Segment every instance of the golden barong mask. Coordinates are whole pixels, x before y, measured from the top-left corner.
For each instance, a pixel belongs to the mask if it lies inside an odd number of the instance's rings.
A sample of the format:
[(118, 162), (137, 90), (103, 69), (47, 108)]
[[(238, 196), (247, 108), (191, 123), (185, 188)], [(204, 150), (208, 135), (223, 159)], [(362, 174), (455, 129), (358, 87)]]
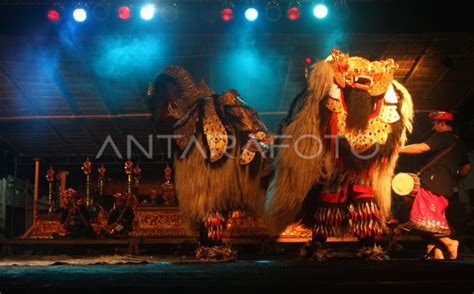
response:
[(386, 93), (393, 80), (393, 75), (398, 66), (393, 59), (389, 59), (381, 61), (370, 61), (361, 57), (349, 57), (349, 54), (341, 52), (339, 49), (333, 48), (329, 61), (332, 65), (335, 75), (335, 79), (338, 85), (343, 88), (350, 87), (362, 90), (369, 92), (371, 96), (377, 96)]

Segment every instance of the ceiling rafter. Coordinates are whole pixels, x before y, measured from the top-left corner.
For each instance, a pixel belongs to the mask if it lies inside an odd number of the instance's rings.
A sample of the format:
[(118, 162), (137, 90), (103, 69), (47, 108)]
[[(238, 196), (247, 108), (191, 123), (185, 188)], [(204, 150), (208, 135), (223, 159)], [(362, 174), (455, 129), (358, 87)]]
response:
[[(451, 62), (448, 64), (444, 64), (442, 61), (443, 67), (443, 69), (441, 73), (434, 82), (429, 89), (422, 98), (422, 100), (425, 100), (431, 93), (441, 82), (450, 70), (452, 69), (454, 60), (451, 59)], [(466, 50), (468, 50), (471, 45), (470, 43), (466, 43), (466, 44), (462, 50), (458, 50), (462, 52), (463, 52)]]
[[(116, 119), (125, 113), (123, 111), (116, 103), (110, 103), (111, 98), (107, 99), (104, 97), (110, 97), (112, 92), (107, 83), (102, 83), (98, 82), (98, 77), (91, 68), (90, 66), (79, 53), (74, 61), (78, 61), (80, 66), (80, 70), (87, 76), (87, 78), (94, 87), (98, 94), (98, 97), (102, 103), (106, 113), (109, 117), (111, 121), (113, 128), (119, 133), (124, 143), (127, 139), (127, 134), (120, 125), (120, 122)], [(97, 138), (95, 139), (99, 144), (98, 149), (104, 143)]]
[[(80, 108), (72, 94), (67, 86), (65, 81), (63, 77), (60, 73), (60, 71), (53, 71), (54, 74), (51, 77), (54, 82), (58, 88), (66, 102), (72, 111), (76, 115), (81, 115), (83, 114)], [(80, 127), (92, 140), (96, 147), (100, 149), (101, 143), (99, 140), (87, 127), (84, 123), (83, 119), (79, 118), (77, 120)]]
[(118, 115), (124, 111), (120, 108), (116, 103), (114, 107), (110, 102), (109, 99), (105, 99), (106, 96), (105, 93), (113, 93), (103, 85), (97, 81), (98, 77), (93, 72), (86, 64), (82, 63), (82, 65), (85, 70), (98, 93), (99, 98), (103, 104), (106, 112), (109, 115), (113, 115), (111, 120), (114, 127), (121, 135), (123, 140), (125, 141), (127, 137), (126, 133), (114, 117), (114, 116)]
[[(115, 99), (104, 97), (110, 97), (110, 94), (114, 92), (103, 83), (98, 82), (98, 77), (90, 67), (85, 62), (81, 62), (83, 69), (93, 84), (99, 95), (98, 95), (100, 99), (103, 104), (107, 114), (111, 115), (111, 119), (113, 127), (120, 133), (125, 143), (127, 139), (127, 134), (120, 125), (122, 123), (115, 118), (121, 115), (120, 114), (124, 113), (123, 109), (116, 104), (112, 104), (110, 101)], [(153, 123), (153, 119), (151, 115), (150, 115), (149, 119), (152, 123), (153, 130), (154, 134), (158, 134), (155, 124)], [(159, 154), (163, 152), (161, 144), (158, 144)], [(108, 96), (104, 93), (109, 93)]]
[[(21, 95), (31, 106), (34, 112), (39, 115), (45, 115), (34, 101), (24, 90), (20, 85), (17, 79), (8, 68), (3, 59), (0, 58), (0, 70), (9, 81), (13, 84), (15, 88)], [(71, 153), (74, 153), (63, 136), (61, 134), (47, 119), (46, 121), (46, 125), (49, 130), (57, 136), (59, 140), (63, 145), (66, 150)]]
[[(425, 100), (423, 104), (423, 109), (416, 109), (417, 113), (429, 112), (436, 104), (440, 107), (446, 107), (450, 109), (472, 92), (472, 78), (463, 74), (474, 61), (472, 42), (465, 42), (469, 46), (464, 49), (463, 35), (459, 36), (446, 35), (435, 33), (429, 34), (422, 33), (405, 36), (397, 34), (392, 35), (382, 34), (375, 36), (370, 36), (369, 42), (360, 42), (357, 52), (371, 52), (370, 58), (377, 58), (376, 54), (381, 51), (382, 57), (389, 51), (396, 51), (389, 56), (395, 59), (399, 56), (404, 72), (397, 77), (404, 83), (408, 80), (410, 92), (417, 98), (422, 99), (428, 89), (432, 95), (439, 90), (447, 93), (460, 82), (466, 83), (453, 99), (440, 99), (435, 101)], [(122, 113), (127, 110), (140, 112), (141, 107), (127, 107), (127, 100), (123, 100), (123, 104), (115, 100), (121, 96), (121, 90), (128, 92), (130, 89), (130, 95), (124, 95), (136, 105), (141, 102), (141, 95), (133, 88), (134, 84), (121, 84), (117, 79), (117, 86), (121, 89), (117, 90), (114, 84), (109, 84), (109, 80), (94, 71), (87, 55), (69, 59), (70, 55), (65, 54), (60, 56), (59, 62), (80, 62), (81, 66), (77, 68), (71, 68), (71, 79), (63, 72), (63, 76), (65, 83), (73, 97), (73, 103), (86, 114), (90, 110), (92, 114), (78, 115), (71, 114), (72, 123), (78, 128), (79, 117), (82, 121), (93, 134), (100, 138), (101, 132), (96, 131), (95, 126), (102, 127), (103, 134), (109, 131), (117, 137), (117, 143), (121, 138), (120, 133), (125, 137), (124, 131), (132, 133), (136, 130), (139, 135), (152, 130), (152, 125), (148, 126), (148, 119), (144, 117), (152, 114), (144, 112), (133, 114), (144, 118), (129, 120), (125, 117), (131, 113)], [(312, 45), (301, 40), (301, 44), (294, 45), (296, 49), (292, 50), (281, 50), (285, 53), (275, 58), (283, 62), (295, 62), (299, 60), (301, 64), (298, 68), (303, 68), (302, 60), (306, 55), (307, 48)], [(67, 138), (62, 127), (55, 124), (53, 119), (64, 119), (52, 114), (47, 110), (43, 110), (44, 116), (33, 113), (28, 116), (0, 117), (0, 121), (17, 120), (46, 120), (54, 126)], [(278, 108), (280, 100), (270, 107), (270, 111), (258, 113), (268, 119), (266, 123), (275, 130), (280, 116), (285, 116), (286, 104), (282, 109)], [(13, 65), (6, 62), (23, 91), (36, 98), (34, 94), (26, 84), (36, 83), (35, 79), (31, 81), (29, 76), (18, 73)], [(451, 73), (437, 58), (442, 58), (447, 55), (454, 59), (456, 68)], [(302, 38), (301, 34), (293, 37), (282, 38), (270, 44), (278, 46), (287, 43), (294, 44)], [(292, 79), (288, 80), (288, 87), (284, 87), (285, 77), (283, 72), (281, 81), (282, 89), (277, 90), (286, 93), (292, 91)], [(15, 134), (10, 132), (6, 137), (17, 144), (18, 149), (30, 152), (24, 143), (20, 144), (15, 141)], [(87, 91), (78, 90), (77, 95), (74, 86), (80, 83), (86, 85)], [(189, 60), (188, 66), (192, 69), (195, 64), (202, 60)], [(5, 85), (4, 94), (15, 90), (12, 83), (11, 88)], [(95, 122), (100, 118), (88, 116), (100, 116), (101, 121), (114, 118), (107, 123)], [(287, 79), (292, 72), (282, 67)], [(7, 81), (12, 80), (0, 69), (0, 76), (5, 76)], [(140, 130), (140, 124), (147, 124), (147, 130)], [(34, 100), (41, 110), (43, 104), (38, 100)], [(76, 149), (76, 154), (83, 154), (87, 150), (80, 150)], [(418, 127), (424, 129), (422, 120)], [(301, 71), (301, 82), (305, 81)], [(159, 152), (158, 148), (153, 147), (155, 152)], [(67, 106), (60, 100), (62, 107)], [(70, 140), (68, 146), (74, 146)], [(281, 97), (277, 94), (272, 99)], [(45, 135), (43, 142), (48, 142)], [(11, 59), (4, 56), (7, 62)], [(422, 132), (416, 134), (417, 139)], [(72, 154), (64, 150), (64, 154)], [(200, 41), (201, 36), (196, 36)], [(22, 99), (19, 92), (18, 98)], [(88, 145), (93, 146), (91, 141)], [(304, 40), (309, 38), (305, 36)]]
[(421, 98), (421, 100), (425, 100), (426, 98), (430, 96), (431, 92), (439, 85), (451, 68), (447, 67), (445, 67), (439, 75), (435, 81), (425, 93)]
[(409, 82), (413, 77), (416, 72), (422, 63), (429, 49), (434, 42), (436, 37), (432, 36), (427, 42), (421, 52), (416, 56), (415, 61), (406, 76), (403, 81), (403, 85)]

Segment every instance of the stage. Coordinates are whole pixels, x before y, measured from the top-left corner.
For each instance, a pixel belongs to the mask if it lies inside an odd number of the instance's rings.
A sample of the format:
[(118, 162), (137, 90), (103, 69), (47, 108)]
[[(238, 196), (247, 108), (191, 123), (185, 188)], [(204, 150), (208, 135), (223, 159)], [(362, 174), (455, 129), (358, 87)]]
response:
[[(387, 250), (388, 260), (378, 262), (363, 260), (354, 255), (358, 248), (357, 239), (349, 235), (329, 239), (328, 246), (337, 253), (333, 258), (322, 261), (314, 261), (301, 256), (301, 250), (310, 238), (300, 229), (288, 230), (287, 234), (276, 238), (247, 236), (252, 230), (236, 230), (249, 222), (234, 222), (234, 232), (241, 232), (228, 240), (236, 252), (237, 261), (228, 263), (206, 262), (199, 261), (194, 255), (198, 241), (196, 237), (190, 236), (150, 235), (144, 226), (138, 226), (137, 232), (128, 239), (70, 239), (60, 240), (48, 238), (33, 238), (0, 240), (3, 255), (0, 259), (0, 290), (1, 294), (16, 292), (25, 293), (52, 292), (109, 293), (116, 290), (125, 291), (139, 291), (143, 293), (155, 293), (161, 289), (205, 290), (209, 289), (242, 293), (281, 289), (285, 291), (298, 290), (321, 292), (344, 290), (371, 292), (390, 291), (429, 292), (453, 289), (461, 293), (472, 292), (474, 285), (472, 278), (474, 271), (474, 243), (470, 235), (460, 236), (461, 243), (459, 259), (439, 261), (423, 260), (424, 243), (418, 235), (411, 233), (388, 235), (378, 244)], [(149, 212), (151, 208), (146, 208), (143, 212)], [(135, 245), (140, 251), (134, 251)]]
[[(305, 260), (276, 258), (266, 259), (242, 259), (232, 263), (200, 263), (193, 257), (154, 257), (150, 256), (132, 257), (110, 256), (73, 258), (64, 256), (54, 257), (4, 259), (0, 260), (0, 288), (3, 293), (23, 292), (28, 293), (39, 293), (47, 291), (94, 293), (108, 293), (115, 290), (148, 293), (166, 289), (193, 291), (211, 289), (234, 293), (259, 292), (267, 290), (299, 291), (304, 290), (312, 293), (342, 290), (371, 292), (390, 291), (429, 292), (447, 290), (454, 290), (458, 293), (471, 293), (474, 286), (472, 275), (474, 271), (474, 254), (464, 254), (463, 259), (454, 261), (425, 261), (414, 258), (396, 259), (380, 262), (369, 262), (356, 259), (343, 258), (318, 262), (310, 262)], [(36, 263), (36, 266), (26, 266), (27, 263)]]

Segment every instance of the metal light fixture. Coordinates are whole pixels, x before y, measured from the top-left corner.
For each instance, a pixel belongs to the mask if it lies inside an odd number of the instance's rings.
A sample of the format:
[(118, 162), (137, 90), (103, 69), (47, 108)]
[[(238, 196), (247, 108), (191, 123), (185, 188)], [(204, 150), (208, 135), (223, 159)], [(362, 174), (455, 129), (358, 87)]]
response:
[(347, 1), (345, 0), (338, 0), (334, 2), (334, 14), (337, 19), (342, 20), (346, 20), (350, 17), (351, 13), (350, 9), (347, 4)]
[(92, 12), (95, 18), (100, 21), (103, 21), (107, 19), (109, 15), (109, 8), (110, 8), (108, 3), (104, 1), (100, 1), (93, 7)]
[(179, 13), (177, 4), (174, 2), (166, 2), (168, 3), (163, 3), (159, 9), (159, 12), (162, 19), (166, 22), (172, 22), (176, 20), (178, 16)]
[(279, 2), (275, 0), (269, 0), (266, 5), (265, 8), (265, 12), (267, 20), (274, 22), (280, 19), (282, 15), (282, 11), (280, 7)]

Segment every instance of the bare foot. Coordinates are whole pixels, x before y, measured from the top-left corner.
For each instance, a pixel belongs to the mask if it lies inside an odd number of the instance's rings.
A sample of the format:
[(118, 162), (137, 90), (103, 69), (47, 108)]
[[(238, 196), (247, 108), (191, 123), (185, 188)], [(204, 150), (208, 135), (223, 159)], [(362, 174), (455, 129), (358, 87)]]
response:
[(434, 250), (434, 259), (444, 259), (444, 255), (441, 249), (437, 247)]
[(459, 241), (457, 240), (452, 240), (447, 246), (448, 251), (450, 255), (449, 259), (457, 259), (458, 251)]
[(444, 255), (442, 251), (439, 247), (434, 247), (437, 246), (433, 244), (429, 244), (428, 246), (427, 244), (427, 252), (425, 256), (425, 259), (429, 260), (433, 260), (433, 259), (437, 260), (441, 260), (444, 259)]

